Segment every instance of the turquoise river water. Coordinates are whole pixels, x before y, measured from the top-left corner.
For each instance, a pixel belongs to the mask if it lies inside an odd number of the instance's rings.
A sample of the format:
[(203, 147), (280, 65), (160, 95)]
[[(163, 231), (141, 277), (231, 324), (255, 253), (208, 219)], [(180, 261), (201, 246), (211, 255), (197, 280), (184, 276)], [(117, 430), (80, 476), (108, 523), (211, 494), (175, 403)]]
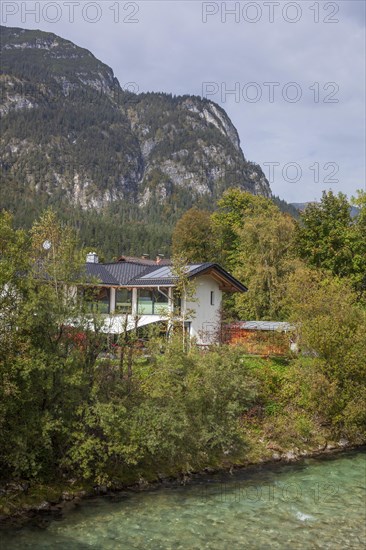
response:
[(0, 547), (5, 550), (22, 549), (40, 550), (44, 549), (159, 550), (182, 550), (305, 549), (366, 549), (366, 452), (351, 452), (325, 459), (308, 459), (299, 464), (243, 470), (231, 475), (217, 475), (204, 478), (187, 485), (137, 493), (126, 493), (110, 498), (97, 498), (86, 501), (59, 520), (51, 521), (46, 528), (30, 527), (0, 533)]

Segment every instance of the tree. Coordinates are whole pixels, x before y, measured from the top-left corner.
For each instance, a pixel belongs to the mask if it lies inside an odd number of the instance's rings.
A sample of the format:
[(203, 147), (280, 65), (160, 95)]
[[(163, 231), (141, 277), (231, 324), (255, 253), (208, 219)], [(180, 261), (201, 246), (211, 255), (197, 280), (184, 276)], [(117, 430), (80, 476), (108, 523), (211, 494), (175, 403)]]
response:
[(180, 334), (165, 343), (164, 353), (158, 352), (153, 344), (144, 360), (136, 360), (134, 364), (134, 382), (131, 393), (127, 396), (122, 381), (112, 377), (113, 369), (102, 371), (100, 382), (94, 385), (94, 401), (89, 405), (82, 403), (81, 408), (85, 411), (70, 435), (71, 443), (64, 463), (75, 475), (105, 484), (124, 474), (132, 480), (155, 475), (162, 471), (185, 472), (199, 469), (218, 458), (234, 456), (246, 446), (242, 425), (242, 415), (256, 401), (257, 385), (251, 373), (250, 364), (243, 361), (241, 350), (236, 348), (218, 348), (204, 354), (194, 346), (186, 353), (182, 353)]
[(235, 255), (235, 265), (232, 272), (238, 279), (244, 281), (249, 290), (244, 294), (235, 295), (235, 313), (242, 319), (251, 319), (280, 320), (284, 318), (283, 301), (286, 294), (285, 278), (295, 269), (296, 262), (293, 251), (294, 220), (288, 214), (283, 214), (277, 210), (270, 210), (260, 213), (247, 214), (236, 234), (238, 242)]
[(359, 209), (355, 217), (351, 217), (351, 205), (344, 194), (340, 193), (336, 195), (331, 191), (323, 193), (321, 203), (310, 203), (301, 215), (296, 232), (296, 248), (298, 254), (308, 265), (327, 270), (336, 276), (349, 278), (360, 299), (364, 296), (366, 288), (366, 226), (365, 219), (366, 201), (364, 192), (358, 191), (358, 197), (352, 200)]
[(209, 212), (193, 207), (184, 214), (178, 221), (173, 231), (172, 242), (173, 255), (177, 256), (182, 255), (186, 258), (189, 263), (199, 263), (215, 260), (215, 250), (214, 241), (211, 224), (211, 217)]
[(366, 292), (366, 192), (359, 189), (357, 198), (352, 198), (352, 203), (357, 207), (358, 211), (353, 221), (352, 230), (351, 229), (353, 255), (352, 256), (352, 274), (351, 276), (353, 285), (360, 299), (364, 300)]
[(0, 419), (0, 467), (4, 475), (34, 477), (48, 474), (57, 468), (60, 456), (66, 449), (74, 415), (82, 400), (88, 401), (94, 376), (94, 366), (99, 344), (98, 334), (88, 329), (89, 322), (84, 315), (83, 305), (69, 289), (80, 274), (80, 257), (74, 237), (67, 228), (63, 228), (51, 212), (46, 212), (40, 221), (36, 223), (29, 237), (11, 227), (11, 218), (6, 214), (1, 216), (0, 225), (1, 255), (0, 259), (1, 299), (5, 307), (0, 316), (0, 392), (1, 396)]
[(324, 192), (320, 203), (310, 203), (301, 214), (296, 234), (296, 246), (299, 257), (303, 259), (310, 265), (315, 267), (329, 270), (333, 275), (346, 276), (350, 274), (352, 263), (352, 245), (350, 232), (352, 225), (352, 220), (350, 212), (350, 206), (345, 195), (341, 193), (335, 195), (332, 191)]
[(222, 262), (237, 278), (245, 283), (249, 290), (245, 295), (237, 295), (225, 300), (226, 310), (236, 317), (243, 319), (268, 319), (272, 320), (281, 319), (281, 299), (285, 291), (283, 281), (285, 274), (291, 269), (293, 259), (292, 248), (294, 221), (289, 215), (282, 214), (278, 208), (271, 200), (261, 196), (255, 196), (237, 189), (229, 189), (218, 203), (218, 210), (212, 215), (213, 225), (220, 250)]
[(29, 241), (26, 234), (23, 230), (15, 230), (13, 227), (13, 218), (9, 213), (5, 212), (0, 214), (0, 309), (1, 313), (0, 318), (0, 341), (1, 349), (4, 353), (4, 347), (6, 343), (10, 345), (15, 334), (15, 330), (17, 325), (18, 305), (24, 291), (26, 291), (26, 280), (19, 277), (19, 273), (26, 273), (29, 268)]
[[(174, 291), (176, 300), (179, 300), (180, 304), (180, 312), (178, 318), (181, 326), (182, 342), (182, 349), (184, 353), (189, 346), (187, 346), (186, 322), (194, 315), (194, 309), (189, 307), (189, 305), (196, 301), (195, 294), (196, 285), (194, 280), (189, 277), (189, 270), (186, 258), (179, 256), (174, 256), (171, 270), (174, 277), (176, 277), (176, 283)], [(173, 312), (173, 317), (170, 322), (172, 323), (174, 330), (174, 324), (176, 321), (176, 316)]]
[[(328, 272), (304, 266), (299, 266), (288, 278), (287, 297), (291, 321), (297, 325), (300, 338), (300, 349), (313, 359), (313, 369), (321, 373), (332, 387), (331, 412), (331, 420), (340, 430), (349, 429), (357, 434), (365, 435), (366, 415), (364, 404), (366, 396), (366, 313), (357, 302), (357, 297), (349, 282), (345, 278), (334, 277)], [(325, 401), (329, 402), (328, 396), (324, 396)], [(299, 362), (305, 362), (302, 357)]]
[(218, 202), (218, 209), (212, 216), (212, 224), (217, 244), (219, 259), (224, 266), (230, 269), (236, 265), (236, 255), (238, 246), (240, 241), (239, 230), (243, 227), (246, 217), (256, 215), (269, 214), (274, 213), (279, 211), (270, 199), (257, 195), (253, 195), (235, 188), (231, 188), (226, 191)]

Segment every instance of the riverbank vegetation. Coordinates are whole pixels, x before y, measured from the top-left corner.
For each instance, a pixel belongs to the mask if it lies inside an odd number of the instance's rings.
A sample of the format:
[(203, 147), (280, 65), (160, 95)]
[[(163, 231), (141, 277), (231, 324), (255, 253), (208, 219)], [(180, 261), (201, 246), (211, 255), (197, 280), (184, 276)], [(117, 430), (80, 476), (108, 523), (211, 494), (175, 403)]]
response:
[[(327, 193), (318, 207), (313, 204), (298, 223), (282, 213), (268, 200), (232, 189), (223, 196), (214, 215), (194, 211), (189, 223), (181, 222), (175, 234), (174, 249), (191, 261), (216, 259), (249, 287), (249, 294), (226, 300), (225, 311), (226, 318), (286, 320), (296, 324), (300, 352), (280, 358), (249, 357), (240, 346), (219, 345), (203, 351), (193, 344), (183, 352), (181, 338), (166, 340), (152, 333), (142, 352), (134, 335), (122, 335), (118, 346), (125, 352), (118, 357), (106, 351), (105, 337), (100, 333), (98, 316), (91, 318), (82, 300), (64, 290), (81, 268), (84, 256), (71, 229), (61, 224), (52, 212), (46, 212), (29, 233), (14, 229), (9, 213), (0, 216), (0, 484), (3, 488), (0, 504), (4, 513), (11, 513), (6, 487), (10, 481), (32, 494), (32, 487), (107, 486), (148, 481), (192, 471), (270, 459), (289, 450), (309, 451), (343, 439), (352, 444), (365, 443), (366, 357), (365, 270), (366, 255), (365, 194), (358, 194), (359, 215), (353, 219), (346, 215), (345, 198)], [(204, 238), (203, 226), (209, 222), (211, 229)], [(195, 217), (202, 219), (195, 228)]]

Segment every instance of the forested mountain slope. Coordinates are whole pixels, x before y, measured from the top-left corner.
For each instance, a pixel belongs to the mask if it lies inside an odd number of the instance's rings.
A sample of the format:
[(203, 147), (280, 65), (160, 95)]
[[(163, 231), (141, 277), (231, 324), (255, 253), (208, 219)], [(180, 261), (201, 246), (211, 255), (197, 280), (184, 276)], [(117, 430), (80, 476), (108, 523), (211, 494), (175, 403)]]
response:
[(0, 108), (2, 129), (0, 145), (1, 183), (0, 195), (1, 207), (12, 211), (19, 225), (29, 226), (42, 209), (50, 205), (78, 226), (83, 240), (88, 244), (101, 247), (107, 254), (147, 252), (168, 251), (172, 226), (182, 213), (194, 204), (211, 209), (216, 199), (230, 186), (239, 187), (252, 193), (272, 196), (269, 184), (259, 166), (246, 160), (241, 149), (237, 132), (224, 110), (212, 102), (195, 96), (174, 97), (163, 93), (133, 94), (122, 89), (111, 68), (99, 61), (88, 51), (51, 33), (13, 28), (1, 27), (1, 101)]

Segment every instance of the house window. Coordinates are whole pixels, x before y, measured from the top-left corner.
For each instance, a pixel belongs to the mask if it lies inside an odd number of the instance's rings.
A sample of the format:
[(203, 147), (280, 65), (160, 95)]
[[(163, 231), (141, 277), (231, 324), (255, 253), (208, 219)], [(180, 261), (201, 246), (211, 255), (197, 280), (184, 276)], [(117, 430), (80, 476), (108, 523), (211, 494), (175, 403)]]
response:
[(110, 289), (97, 287), (98, 288), (93, 288), (85, 289), (83, 294), (89, 311), (95, 312), (103, 314), (108, 314), (110, 309)]
[(154, 314), (160, 315), (164, 315), (168, 314), (169, 310), (169, 303), (168, 290), (167, 288), (163, 288), (159, 290), (161, 291), (155, 290), (154, 293)]
[(151, 290), (143, 289), (139, 289), (138, 294), (138, 314), (141, 315), (149, 315), (153, 314), (153, 294)]
[(143, 289), (139, 289), (138, 294), (138, 314), (141, 315), (166, 315), (169, 310), (168, 288), (162, 288), (161, 291), (155, 290)]
[(213, 306), (215, 305), (215, 298), (214, 291), (211, 291), (210, 294), (210, 305)]
[(116, 313), (131, 314), (132, 312), (132, 290), (126, 289), (117, 289), (116, 292), (115, 311)]

